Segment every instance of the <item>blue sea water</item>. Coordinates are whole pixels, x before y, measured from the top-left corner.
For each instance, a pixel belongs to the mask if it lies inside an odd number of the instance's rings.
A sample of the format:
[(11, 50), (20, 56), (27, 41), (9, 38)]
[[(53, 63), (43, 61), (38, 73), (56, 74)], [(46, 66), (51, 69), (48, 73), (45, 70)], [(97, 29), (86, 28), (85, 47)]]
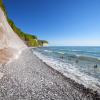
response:
[(53, 47), (42, 47), (33, 49), (33, 53), (37, 55), (38, 57), (51, 66), (62, 73), (66, 76), (75, 80), (80, 83), (85, 85), (86, 86), (90, 88), (94, 88), (99, 91), (100, 91), (100, 47), (88, 47), (82, 46), (84, 47), (78, 46), (57, 46)]

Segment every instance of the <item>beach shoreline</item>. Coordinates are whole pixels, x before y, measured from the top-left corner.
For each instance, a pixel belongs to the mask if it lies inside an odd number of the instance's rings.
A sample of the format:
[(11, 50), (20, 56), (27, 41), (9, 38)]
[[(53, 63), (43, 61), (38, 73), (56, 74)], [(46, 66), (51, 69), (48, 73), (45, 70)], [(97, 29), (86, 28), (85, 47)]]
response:
[[(77, 89), (81, 92), (82, 92), (87, 95), (89, 95), (89, 94), (94, 98), (100, 98), (100, 93), (90, 88), (85, 87), (84, 85), (77, 82), (73, 79), (69, 78), (66, 76), (60, 71), (56, 69), (55, 69), (51, 66), (45, 62), (40, 58), (35, 55), (38, 59), (40, 59), (43, 63), (47, 65), (47, 67), (48, 67), (53, 70), (56, 72), (54, 73), (57, 73), (61, 75), (63, 78), (64, 76), (64, 80), (65, 78), (72, 86), (72, 87)], [(34, 48), (33, 47), (33, 49), (34, 49)], [(34, 54), (34, 53), (33, 52), (33, 54)]]
[[(16, 59), (12, 62), (4, 66), (1, 66), (0, 68), (0, 72), (2, 72), (4, 74), (2, 78), (0, 80), (0, 99), (7, 100), (20, 100), (18, 99), (25, 100), (98, 100), (100, 99), (100, 95), (95, 91), (91, 90), (93, 89), (86, 88), (81, 84), (77, 83), (73, 80), (64, 76), (63, 74), (54, 69), (50, 66), (49, 66), (44, 62), (32, 53), (32, 48), (27, 48), (29, 49), (24, 50), (18, 59)], [(1, 95), (5, 94), (4, 95), (4, 96)], [(13, 92), (8, 92), (11, 91)], [(8, 98), (10, 99), (7, 99)]]

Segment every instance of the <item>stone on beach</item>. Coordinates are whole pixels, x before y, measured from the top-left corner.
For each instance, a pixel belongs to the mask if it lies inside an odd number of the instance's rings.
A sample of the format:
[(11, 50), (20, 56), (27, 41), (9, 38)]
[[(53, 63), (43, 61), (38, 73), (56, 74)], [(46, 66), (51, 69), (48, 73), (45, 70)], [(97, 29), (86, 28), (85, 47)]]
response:
[(74, 81), (69, 78), (65, 77), (59, 72), (55, 70), (49, 66), (44, 63), (34, 55), (31, 49), (27, 49), (23, 51), (19, 58), (14, 60), (14, 61), (2, 67), (0, 67), (0, 71), (3, 73), (4, 73), (2, 78), (0, 80), (0, 100), (98, 100), (95, 98), (100, 97), (95, 95), (95, 96), (91, 94), (90, 89), (86, 89), (84, 86), (80, 85)]

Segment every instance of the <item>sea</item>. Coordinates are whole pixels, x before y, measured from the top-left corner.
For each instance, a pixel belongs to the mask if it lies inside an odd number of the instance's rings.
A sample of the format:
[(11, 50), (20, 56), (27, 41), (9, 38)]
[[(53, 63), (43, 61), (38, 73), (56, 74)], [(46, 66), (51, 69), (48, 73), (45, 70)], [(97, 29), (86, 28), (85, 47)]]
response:
[(76, 81), (77, 82), (84, 85), (85, 87), (93, 89), (100, 92), (100, 47), (86, 46), (51, 46), (49, 47), (43, 47), (35, 48), (33, 49), (33, 53), (38, 57), (44, 62), (50, 66), (51, 67), (60, 72), (65, 76)]

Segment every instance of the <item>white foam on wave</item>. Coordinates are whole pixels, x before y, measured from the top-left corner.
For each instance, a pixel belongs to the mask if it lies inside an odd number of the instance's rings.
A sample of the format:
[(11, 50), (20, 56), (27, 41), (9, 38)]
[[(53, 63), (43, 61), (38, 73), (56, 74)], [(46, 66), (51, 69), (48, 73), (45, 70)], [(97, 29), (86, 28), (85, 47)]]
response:
[(99, 88), (100, 84), (99, 80), (91, 76), (87, 75), (86, 74), (79, 71), (77, 67), (77, 65), (73, 65), (68, 63), (65, 63), (60, 61), (60, 62), (52, 58), (50, 58), (44, 55), (39, 52), (33, 50), (33, 53), (44, 62), (53, 68), (60, 72), (65, 76), (74, 80), (79, 83), (84, 85), (85, 87), (90, 88), (99, 92), (100, 92), (100, 86)]
[(60, 54), (65, 54), (65, 52), (57, 52)]
[(82, 52), (82, 50), (73, 50), (71, 51), (78, 52)]
[(51, 53), (53, 51), (47, 50), (43, 50), (46, 52)]

